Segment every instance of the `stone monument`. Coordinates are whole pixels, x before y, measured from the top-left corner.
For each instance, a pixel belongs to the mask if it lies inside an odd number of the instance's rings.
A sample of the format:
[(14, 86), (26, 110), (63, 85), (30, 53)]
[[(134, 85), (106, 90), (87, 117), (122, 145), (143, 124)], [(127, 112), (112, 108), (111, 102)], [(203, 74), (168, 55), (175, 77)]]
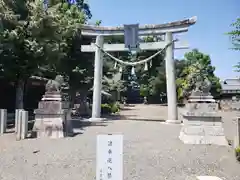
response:
[(72, 133), (72, 129), (71, 127), (70, 120), (66, 120), (69, 112), (69, 104), (68, 102), (63, 100), (61, 89), (64, 82), (63, 77), (59, 75), (57, 75), (55, 79), (56, 80), (49, 80), (46, 85), (46, 91), (41, 100), (39, 103), (38, 107), (39, 108), (34, 111), (35, 115), (35, 121), (34, 125), (33, 130), (37, 137), (41, 137), (60, 138), (70, 135), (69, 133)]
[(183, 118), (183, 126), (181, 130), (179, 138), (186, 144), (208, 144), (225, 145), (229, 145), (224, 135), (224, 130), (222, 126), (222, 117), (217, 114), (218, 106), (210, 92), (211, 84), (209, 80), (205, 77), (198, 77), (196, 80), (195, 88), (192, 92), (190, 96), (186, 105), (186, 108), (182, 114)]

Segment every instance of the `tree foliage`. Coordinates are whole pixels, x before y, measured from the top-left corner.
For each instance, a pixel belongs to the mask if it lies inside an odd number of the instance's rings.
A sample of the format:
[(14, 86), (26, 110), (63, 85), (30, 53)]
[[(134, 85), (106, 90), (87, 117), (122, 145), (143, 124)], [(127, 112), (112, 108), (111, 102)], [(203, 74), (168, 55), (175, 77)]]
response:
[(81, 52), (81, 45), (89, 43), (93, 40), (82, 37), (81, 32), (81, 25), (87, 23), (91, 15), (89, 8), (86, 4), (84, 5), (83, 1), (78, 1), (71, 4), (67, 2), (62, 4), (55, 9), (55, 13), (60, 15), (58, 19), (63, 37), (62, 42), (66, 42), (66, 47), (60, 51), (66, 55), (62, 58), (61, 58), (58, 64), (55, 64), (55, 68), (54, 71), (65, 76), (68, 82), (69, 86), (69, 94), (72, 100), (72, 104), (75, 97), (77, 91), (81, 91), (80, 95), (82, 95), (86, 97), (87, 91), (91, 88), (92, 84), (93, 76), (93, 65), (94, 61), (93, 58), (93, 54), (87, 54)]
[[(160, 94), (165, 93), (166, 91), (166, 84), (165, 67), (164, 54), (159, 54), (159, 55), (155, 57), (150, 61), (146, 64), (143, 64), (136, 67), (136, 71), (137, 81), (140, 86), (140, 95), (142, 96), (149, 97), (149, 100), (159, 100)], [(141, 60), (147, 58), (157, 52), (158, 51), (142, 51), (138, 53), (138, 60)], [(144, 42), (154, 42), (161, 41), (161, 38), (157, 36), (149, 36), (141, 40)]]
[(233, 27), (233, 30), (227, 34), (230, 36), (230, 37), (234, 47), (233, 48), (233, 49), (238, 50), (240, 50), (240, 18), (239, 18), (236, 20), (237, 21), (230, 25)]
[[(50, 14), (46, 14), (46, 13), (40, 1), (10, 1), (4, 0), (0, 2), (1, 18), (1, 25), (0, 40), (1, 44), (0, 49), (0, 55), (1, 75), (10, 80), (16, 82), (16, 108), (23, 108), (23, 97), (24, 85), (27, 79), (32, 75), (38, 71), (40, 66), (52, 62), (50, 61), (46, 62), (50, 46), (52, 52), (56, 51), (58, 47), (58, 43), (56, 43), (58, 38), (55, 23), (55, 17)], [(49, 41), (49, 37), (51, 37), (51, 41)]]
[[(232, 23), (231, 26), (234, 29), (231, 32), (227, 33), (230, 37), (233, 45), (233, 48), (231, 49), (238, 50), (239, 52), (240, 48), (240, 18), (239, 18), (235, 21), (237, 22)], [(240, 62), (238, 62), (238, 64), (234, 66), (236, 68), (235, 71), (240, 72)]]
[[(92, 17), (88, 4), (83, 1), (84, 0), (71, 2), (59, 0), (53, 0), (49, 1), (48, 8), (44, 7), (42, 1), (23, 0), (15, 1), (2, 0), (0, 3), (1, 32), (0, 33), (0, 60), (1, 76), (8, 78), (12, 81), (16, 81), (17, 89), (17, 100), (16, 104), (17, 108), (23, 108), (23, 98), (24, 84), (29, 77), (33, 75), (48, 75), (53, 76), (57, 74), (63, 74), (69, 81), (71, 86), (78, 84), (89, 84), (86, 81), (89, 73), (92, 73), (92, 62), (87, 62), (91, 58), (86, 58), (81, 52), (81, 46), (83, 39), (81, 36), (81, 25), (87, 22), (88, 19)], [(78, 59), (86, 59), (85, 62)]]
[(182, 60), (182, 71), (177, 75), (179, 75), (176, 82), (177, 84), (178, 99), (180, 100), (184, 98), (187, 98), (192, 90), (195, 89), (196, 83), (194, 79), (194, 77), (199, 76), (197, 75), (206, 77), (210, 81), (212, 85), (211, 90), (212, 95), (217, 96), (219, 95), (221, 87), (219, 80), (220, 79), (216, 77), (214, 73), (215, 69), (216, 68), (211, 65), (211, 61), (210, 56), (200, 52), (196, 49), (195, 49), (190, 52), (186, 53), (185, 56), (184, 60)]
[[(129, 68), (125, 66), (117, 63), (107, 55), (104, 55), (103, 74), (103, 89), (108, 92), (112, 92), (114, 91), (118, 92), (121, 96), (125, 96), (125, 94), (128, 88), (129, 83), (127, 78), (125, 78), (129, 76), (128, 69)], [(110, 37), (105, 37), (104, 41), (109, 44), (124, 43), (124, 37), (122, 36), (112, 36)], [(116, 57), (125, 61), (129, 61), (129, 52), (112, 52), (111, 54), (115, 57)], [(119, 70), (122, 69), (122, 71)]]

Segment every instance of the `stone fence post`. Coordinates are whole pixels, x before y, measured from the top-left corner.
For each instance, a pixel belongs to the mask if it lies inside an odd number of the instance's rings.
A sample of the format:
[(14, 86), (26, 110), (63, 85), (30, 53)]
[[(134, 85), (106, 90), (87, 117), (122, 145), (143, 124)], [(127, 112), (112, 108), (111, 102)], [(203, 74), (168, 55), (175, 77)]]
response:
[(240, 146), (240, 117), (237, 117), (236, 124), (236, 133), (234, 139), (234, 148), (236, 148)]
[(18, 109), (16, 110), (15, 119), (15, 124), (16, 140), (26, 139), (25, 138), (27, 137), (28, 129), (28, 111), (24, 111), (23, 109)]
[(63, 119), (64, 125), (64, 129), (63, 127), (64, 131), (64, 135), (65, 137), (69, 136), (73, 136), (74, 132), (73, 133), (72, 121), (71, 114), (71, 110), (65, 110), (64, 113), (64, 121)]
[(7, 122), (7, 110), (5, 109), (0, 109), (0, 134), (2, 134), (6, 132)]
[(17, 133), (17, 129), (19, 120), (19, 117), (20, 113), (19, 115), (20, 110), (23, 110), (21, 109), (16, 109), (15, 112), (15, 133)]

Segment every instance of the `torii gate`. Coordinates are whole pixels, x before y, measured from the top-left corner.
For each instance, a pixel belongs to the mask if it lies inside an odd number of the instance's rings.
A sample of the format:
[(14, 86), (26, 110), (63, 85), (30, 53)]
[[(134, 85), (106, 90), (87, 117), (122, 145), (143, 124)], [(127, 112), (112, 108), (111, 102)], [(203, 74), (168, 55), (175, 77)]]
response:
[[(177, 105), (177, 98), (176, 89), (175, 74), (174, 53), (174, 49), (187, 49), (189, 44), (182, 42), (177, 42), (165, 47), (173, 41), (173, 34), (187, 32), (190, 26), (196, 23), (197, 17), (193, 17), (188, 19), (163, 24), (151, 25), (147, 25), (139, 26), (138, 30), (139, 32), (139, 36), (158, 35), (165, 35), (164, 41), (159, 42), (143, 43), (139, 45), (140, 50), (157, 50), (162, 49), (166, 47), (165, 64), (166, 68), (167, 92), (168, 106), (168, 116), (167, 123), (182, 123), (178, 120)], [(95, 52), (94, 77), (93, 95), (92, 116), (91, 121), (101, 120), (101, 99), (102, 79), (103, 57), (103, 53), (100, 48), (107, 52), (125, 51), (129, 51), (129, 49), (125, 47), (125, 44), (104, 44), (104, 36), (124, 35), (124, 26), (118, 27), (107, 27), (99, 26), (83, 25), (82, 30), (82, 36), (96, 36), (96, 44), (86, 45), (82, 45), (81, 49), (83, 53), (84, 52)]]

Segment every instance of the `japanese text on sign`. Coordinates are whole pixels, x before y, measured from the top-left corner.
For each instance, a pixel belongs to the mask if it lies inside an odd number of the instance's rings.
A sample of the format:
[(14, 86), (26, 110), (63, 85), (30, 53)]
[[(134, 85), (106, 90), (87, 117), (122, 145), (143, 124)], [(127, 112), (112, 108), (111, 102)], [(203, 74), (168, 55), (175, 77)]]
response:
[(122, 175), (122, 171), (123, 145), (123, 135), (98, 135), (97, 138), (97, 165), (96, 180), (121, 180), (123, 179)]

